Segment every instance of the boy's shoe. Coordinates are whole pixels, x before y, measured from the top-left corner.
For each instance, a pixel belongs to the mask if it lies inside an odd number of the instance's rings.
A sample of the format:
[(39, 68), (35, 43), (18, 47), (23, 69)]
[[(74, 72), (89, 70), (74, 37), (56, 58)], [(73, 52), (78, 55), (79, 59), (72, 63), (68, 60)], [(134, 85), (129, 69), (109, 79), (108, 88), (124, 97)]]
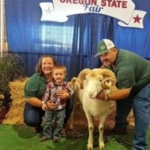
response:
[(40, 141), (43, 142), (45, 142), (46, 140), (50, 140), (44, 136), (42, 136)]
[(105, 131), (105, 133), (103, 134), (110, 135), (124, 135), (128, 133), (127, 130), (128, 129), (123, 129), (113, 128), (112, 130), (108, 131), (109, 130)]
[(61, 137), (66, 137), (66, 129), (64, 127), (61, 131)]
[(56, 143), (61, 139), (55, 138), (54, 138), (53, 141), (55, 143)]
[(33, 132), (36, 133), (41, 133), (42, 131), (42, 127), (41, 126), (39, 127), (35, 127)]

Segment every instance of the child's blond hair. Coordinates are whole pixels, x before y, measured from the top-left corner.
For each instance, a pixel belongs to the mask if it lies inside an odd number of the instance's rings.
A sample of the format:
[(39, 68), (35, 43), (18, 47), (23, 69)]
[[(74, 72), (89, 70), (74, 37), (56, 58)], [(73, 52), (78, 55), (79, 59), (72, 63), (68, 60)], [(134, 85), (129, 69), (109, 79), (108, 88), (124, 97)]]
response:
[(64, 65), (62, 65), (58, 64), (57, 66), (56, 64), (52, 70), (52, 74), (54, 70), (59, 69), (63, 70), (65, 75), (67, 75), (67, 67)]

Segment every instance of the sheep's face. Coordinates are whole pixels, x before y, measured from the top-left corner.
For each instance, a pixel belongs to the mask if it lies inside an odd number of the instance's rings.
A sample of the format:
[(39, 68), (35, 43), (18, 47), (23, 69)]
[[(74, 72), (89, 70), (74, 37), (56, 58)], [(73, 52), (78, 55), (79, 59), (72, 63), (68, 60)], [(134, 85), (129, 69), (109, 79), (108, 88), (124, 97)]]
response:
[(95, 73), (95, 76), (91, 76), (94, 74), (90, 75), (92, 74), (88, 74), (86, 77), (86, 80), (84, 80), (84, 85), (83, 85), (86, 90), (87, 93), (90, 98), (96, 98), (97, 94), (102, 90), (101, 82), (102, 84), (103, 76), (98, 74), (97, 73), (97, 77)]

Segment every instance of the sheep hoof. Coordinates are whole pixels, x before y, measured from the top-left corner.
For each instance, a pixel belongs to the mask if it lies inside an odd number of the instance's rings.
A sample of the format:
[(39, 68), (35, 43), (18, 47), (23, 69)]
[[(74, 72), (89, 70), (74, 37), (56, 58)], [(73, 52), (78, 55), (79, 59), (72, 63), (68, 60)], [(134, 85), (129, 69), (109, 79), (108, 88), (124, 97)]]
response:
[(104, 144), (100, 144), (102, 145), (99, 145), (99, 149), (102, 150), (104, 150)]
[(88, 144), (87, 147), (88, 150), (93, 150), (93, 145), (92, 144)]

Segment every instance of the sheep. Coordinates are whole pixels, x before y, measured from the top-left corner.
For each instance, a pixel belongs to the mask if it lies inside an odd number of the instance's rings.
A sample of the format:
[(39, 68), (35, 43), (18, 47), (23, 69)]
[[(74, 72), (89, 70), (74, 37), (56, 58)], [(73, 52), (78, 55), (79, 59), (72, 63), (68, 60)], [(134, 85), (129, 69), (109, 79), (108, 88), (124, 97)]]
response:
[(89, 71), (88, 69), (84, 69), (79, 73), (78, 78), (72, 78), (71, 83), (72, 84), (75, 91), (75, 97), (73, 98), (76, 98), (81, 102), (88, 122), (88, 126), (89, 134), (87, 148), (89, 150), (93, 150), (93, 141), (94, 143), (93, 136), (94, 125), (93, 122), (93, 116), (99, 118), (100, 121), (99, 126), (99, 149), (102, 150), (103, 150), (105, 146), (104, 143), (103, 139), (104, 125), (106, 118), (110, 110), (111, 102), (109, 101), (102, 101), (96, 98), (97, 94), (104, 89), (105, 89), (105, 93), (111, 93), (111, 91), (116, 90), (116, 85), (115, 87), (116, 82), (116, 78), (114, 74), (111, 70), (107, 69), (94, 69)]

